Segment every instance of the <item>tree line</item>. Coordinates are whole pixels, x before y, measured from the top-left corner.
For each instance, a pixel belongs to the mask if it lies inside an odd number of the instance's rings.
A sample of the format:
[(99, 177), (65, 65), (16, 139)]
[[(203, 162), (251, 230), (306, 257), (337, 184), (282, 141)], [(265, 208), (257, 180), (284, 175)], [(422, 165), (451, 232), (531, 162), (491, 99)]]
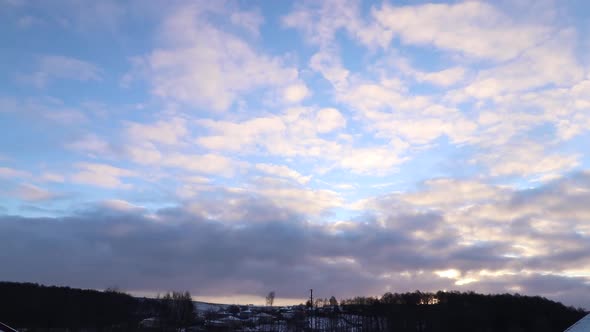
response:
[(71, 330), (93, 329), (108, 331), (132, 331), (140, 329), (139, 322), (143, 319), (149, 317), (156, 318), (159, 329), (187, 327), (193, 323), (195, 317), (194, 306), (189, 292), (175, 292), (167, 293), (154, 299), (133, 297), (115, 288), (110, 288), (103, 291), (52, 286), (47, 286), (31, 283), (0, 282), (0, 321), (14, 327), (21, 328), (26, 328), (31, 331), (55, 328), (67, 328)]
[(357, 297), (340, 301), (340, 311), (352, 319), (351, 325), (362, 326), (362, 331), (398, 331), (441, 332), (445, 331), (464, 332), (487, 332), (492, 331), (515, 332), (561, 332), (587, 314), (583, 309), (568, 307), (560, 303), (538, 296), (523, 296), (519, 294), (503, 294), (485, 295), (472, 292), (442, 292), (432, 293), (417, 291), (405, 293), (386, 293), (380, 297)]
[[(309, 303), (299, 320), (311, 322), (316, 326), (321, 325), (324, 331), (348, 331), (351, 327), (356, 331), (441, 332), (445, 331), (464, 332), (490, 332), (494, 331), (511, 332), (561, 332), (584, 316), (586, 312), (545, 298), (508, 294), (485, 295), (472, 292), (442, 292), (432, 293), (416, 291), (405, 293), (386, 293), (380, 297), (356, 297), (338, 302), (334, 296), (329, 299), (315, 299), (313, 308)], [(77, 289), (66, 287), (50, 287), (29, 283), (0, 282), (0, 321), (17, 328), (26, 328), (30, 331), (42, 331), (48, 328), (67, 328), (73, 331), (89, 328), (105, 331), (140, 331), (139, 321), (149, 317), (155, 318), (156, 324), (151, 330), (170, 331), (193, 325), (195, 321), (195, 309), (189, 292), (170, 292), (156, 298), (136, 298), (113, 288), (102, 291)], [(271, 292), (267, 298), (267, 304), (272, 305), (275, 293)], [(297, 326), (308, 328), (311, 324), (305, 323)]]

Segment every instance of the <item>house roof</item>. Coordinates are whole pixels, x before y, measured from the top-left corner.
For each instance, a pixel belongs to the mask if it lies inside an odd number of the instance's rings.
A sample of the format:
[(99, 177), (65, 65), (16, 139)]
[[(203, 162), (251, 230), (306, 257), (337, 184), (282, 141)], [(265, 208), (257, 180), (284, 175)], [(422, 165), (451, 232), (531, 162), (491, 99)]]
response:
[(18, 331), (0, 322), (0, 332), (16, 332)]
[(588, 314), (573, 325), (564, 331), (565, 332), (586, 332), (590, 331), (590, 314)]

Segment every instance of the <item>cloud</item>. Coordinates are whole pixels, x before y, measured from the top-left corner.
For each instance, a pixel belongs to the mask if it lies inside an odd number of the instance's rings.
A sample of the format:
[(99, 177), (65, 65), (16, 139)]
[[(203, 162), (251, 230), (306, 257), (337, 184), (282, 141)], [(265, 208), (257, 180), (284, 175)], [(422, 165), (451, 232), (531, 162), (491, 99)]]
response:
[(273, 175), (284, 178), (292, 179), (301, 184), (305, 184), (309, 182), (312, 176), (304, 176), (298, 172), (286, 166), (280, 165), (259, 163), (255, 165), (256, 169), (266, 173), (270, 175)]
[(265, 141), (270, 143), (268, 139), (270, 137), (280, 136), (282, 132), (286, 130), (286, 125), (280, 117), (272, 116), (267, 117), (259, 117), (238, 123), (226, 121), (200, 120), (199, 124), (204, 127), (210, 129), (214, 135), (204, 135), (196, 139), (197, 143), (207, 148), (214, 150), (225, 150), (236, 151), (255, 144), (260, 140), (261, 144)]
[(282, 18), (282, 22), (286, 27), (299, 29), (303, 32), (308, 41), (315, 44), (326, 45), (332, 42), (336, 31), (350, 25), (356, 26), (358, 19), (358, 7), (356, 3), (344, 1), (326, 1), (321, 3), (310, 3), (306, 5), (299, 5), (290, 13)]
[(465, 69), (461, 67), (454, 67), (435, 72), (424, 73), (420, 73), (416, 76), (418, 80), (427, 82), (431, 83), (435, 85), (446, 87), (455, 84), (463, 79), (465, 74)]
[(333, 85), (338, 88), (344, 88), (348, 84), (348, 80), (351, 73), (342, 64), (338, 56), (334, 50), (323, 50), (316, 53), (311, 57), (309, 65), (311, 69), (322, 74), (323, 77)]
[(580, 155), (574, 154), (567, 155), (554, 153), (549, 155), (541, 144), (534, 142), (511, 142), (508, 144), (493, 148), (484, 150), (472, 161), (488, 165), (491, 176), (512, 175), (524, 176), (537, 175), (558, 174), (570, 170), (579, 165)]
[(57, 55), (47, 55), (40, 58), (37, 70), (30, 74), (21, 76), (22, 80), (33, 84), (39, 87), (43, 87), (49, 82), (56, 79), (65, 79), (81, 81), (98, 81), (102, 79), (102, 71), (99, 67), (92, 63), (67, 56)]
[(541, 24), (525, 23), (517, 22), (491, 5), (483, 2), (462, 2), (455, 4), (429, 4), (414, 6), (405, 6), (397, 7), (385, 4), (380, 9), (375, 9), (371, 12), (383, 29), (388, 30), (399, 36), (403, 43), (418, 45), (433, 45), (439, 48), (457, 52), (474, 57), (502, 61), (516, 57), (524, 50), (535, 45), (546, 38), (552, 31)]
[(416, 193), (405, 193), (400, 195), (400, 199), (415, 206), (434, 207), (459, 207), (472, 204), (475, 202), (483, 202), (507, 194), (506, 189), (491, 186), (479, 181), (471, 180), (464, 180), (444, 178), (434, 179), (425, 181), (423, 190)]
[(209, 174), (220, 175), (230, 177), (233, 175), (237, 168), (244, 167), (248, 164), (241, 162), (236, 162), (231, 159), (221, 155), (212, 153), (200, 155), (177, 153), (172, 153), (165, 156), (161, 163), (166, 166), (179, 168), (195, 172)]
[(159, 149), (153, 144), (149, 142), (145, 142), (143, 143), (133, 144), (129, 144), (125, 149), (126, 155), (133, 161), (140, 164), (151, 164), (153, 165), (159, 163), (163, 159), (163, 155)]
[(338, 111), (334, 109), (315, 110), (308, 108), (290, 108), (278, 115), (261, 116), (240, 122), (201, 120), (197, 123), (210, 130), (211, 134), (197, 138), (197, 143), (209, 149), (216, 150), (251, 152), (259, 150), (266, 151), (272, 155), (285, 156), (304, 156), (311, 157), (330, 156), (342, 150), (337, 142), (319, 138), (318, 134), (328, 131), (333, 131), (344, 126), (345, 121)]
[[(14, 256), (0, 256), (0, 264), (15, 267), (7, 272), (6, 279), (99, 288), (114, 283), (127, 290), (155, 292), (171, 288), (186, 289), (199, 296), (258, 295), (274, 288), (283, 298), (302, 298), (309, 287), (340, 297), (396, 291), (453, 289), (486, 292), (513, 292), (546, 296), (569, 304), (589, 306), (587, 298), (577, 296), (588, 291), (588, 257), (590, 229), (586, 225), (590, 180), (587, 173), (574, 173), (568, 177), (532, 190), (517, 190), (472, 182), (443, 179), (429, 182), (413, 193), (382, 196), (373, 201), (374, 216), (332, 223), (309, 223), (298, 211), (298, 206), (321, 201), (317, 196), (287, 187), (277, 181), (261, 182), (260, 191), (227, 191), (198, 197), (182, 206), (151, 211), (136, 207), (134, 203), (112, 200), (68, 217), (43, 219), (2, 216), (0, 222), (0, 250), (11, 253), (18, 245), (20, 264), (14, 264)], [(579, 276), (564, 276), (562, 272), (576, 270)], [(437, 206), (438, 210), (422, 210), (423, 206)]]
[(161, 39), (164, 45), (145, 57), (142, 61), (152, 86), (153, 93), (160, 97), (200, 107), (209, 111), (226, 111), (244, 93), (252, 92), (260, 88), (278, 88), (286, 86), (297, 81), (298, 71), (294, 68), (285, 65), (282, 59), (257, 52), (249, 43), (217, 27), (207, 19), (206, 10), (192, 5), (177, 11), (166, 19), (161, 29)]
[(356, 148), (350, 150), (343, 154), (339, 164), (342, 168), (350, 170), (356, 173), (386, 173), (392, 170), (393, 167), (398, 165), (405, 161), (405, 158), (393, 149), (383, 148)]
[(389, 50), (387, 54), (382, 61), (384, 64), (380, 66), (388, 67), (393, 66), (406, 76), (408, 76), (414, 79), (418, 82), (426, 82), (439, 87), (447, 87), (458, 84), (464, 80), (468, 70), (462, 66), (455, 66), (436, 71), (424, 71), (414, 67), (410, 59), (400, 54), (394, 50)]
[(57, 194), (53, 193), (46, 189), (38, 187), (34, 185), (26, 183), (26, 184), (20, 184), (14, 193), (19, 199), (27, 201), (44, 201), (53, 199), (59, 196)]
[[(283, 18), (284, 24), (302, 31), (307, 41), (320, 49), (310, 60), (310, 67), (332, 84), (335, 99), (364, 121), (365, 131), (377, 139), (389, 139), (398, 147), (391, 150), (401, 160), (410, 159), (417, 149), (432, 148), (440, 138), (447, 137), (454, 146), (470, 145), (475, 152), (473, 162), (488, 169), (491, 176), (524, 175), (547, 179), (554, 177), (577, 166), (580, 161), (576, 154), (565, 155), (549, 152), (559, 148), (555, 141), (545, 140), (546, 149), (538, 149), (533, 142), (530, 151), (513, 152), (515, 146), (524, 146), (537, 139), (528, 136), (548, 122), (558, 129), (557, 134), (568, 139), (583, 132), (583, 124), (590, 121), (578, 110), (586, 105), (584, 97), (567, 96), (567, 88), (582, 82), (584, 70), (576, 56), (576, 30), (557, 25), (544, 13), (517, 20), (510, 15), (509, 10), (480, 2), (466, 2), (454, 4), (432, 4), (412, 6), (394, 6), (387, 4), (372, 8), (367, 19), (356, 2), (331, 1), (316, 5), (312, 4), (296, 6), (292, 13)], [(350, 37), (374, 51), (375, 45), (383, 49), (383, 54), (370, 52), (371, 62), (370, 70), (351, 72), (341, 64), (340, 43), (335, 36), (342, 28)], [(399, 37), (403, 45), (434, 46), (438, 49), (451, 52), (451, 58), (441, 58), (442, 69), (433, 71), (414, 67), (413, 62), (424, 64), (390, 46), (391, 37)], [(415, 82), (432, 84), (442, 88), (455, 87), (438, 94), (416, 89)], [(526, 155), (539, 162), (533, 167), (525, 167)], [(490, 115), (497, 120), (493, 123), (477, 122)], [(377, 43), (371, 35), (380, 31), (382, 41)], [(479, 100), (476, 104), (464, 104), (474, 99)], [(374, 146), (375, 149), (390, 149), (385, 146)], [(338, 14), (341, 19), (329, 19)], [(390, 159), (390, 165), (400, 164)], [(506, 35), (517, 36), (506, 39)], [(575, 115), (576, 121), (569, 120)]]
[(66, 148), (87, 153), (91, 156), (95, 157), (100, 156), (104, 157), (112, 154), (113, 150), (112, 146), (107, 142), (101, 138), (94, 134), (88, 134), (83, 137), (75, 141), (66, 144)]
[(81, 170), (71, 176), (71, 180), (76, 183), (84, 184), (107, 188), (115, 189), (119, 188), (121, 189), (130, 188), (132, 185), (122, 182), (121, 177), (132, 177), (138, 175), (134, 172), (126, 169), (120, 168), (105, 164), (81, 162), (74, 165)]
[(200, 125), (210, 129), (211, 134), (197, 138), (197, 143), (212, 150), (238, 151), (250, 155), (257, 153), (268, 153), (274, 156), (286, 157), (299, 156), (309, 158), (329, 164), (328, 169), (337, 168), (351, 170), (357, 173), (367, 173), (374, 172), (378, 174), (386, 173), (407, 159), (403, 154), (406, 147), (405, 143), (397, 141), (387, 145), (374, 147), (355, 147), (349, 144), (345, 138), (322, 138), (322, 134), (337, 133), (346, 127), (347, 119), (335, 108), (323, 108), (318, 110), (307, 108), (289, 108), (279, 115), (255, 118), (241, 122), (203, 120), (199, 121)]
[[(67, 148), (88, 153), (90, 157), (98, 159), (120, 159), (132, 161), (138, 166), (148, 166), (154, 169), (169, 168), (182, 169), (187, 171), (231, 177), (239, 169), (246, 167), (247, 163), (230, 158), (218, 153), (193, 153), (189, 151), (190, 134), (185, 120), (177, 118), (172, 118), (164, 120), (151, 124), (127, 123), (122, 136), (125, 140), (125, 145), (117, 146), (93, 134), (89, 134), (80, 140), (66, 145)], [(113, 178), (107, 179), (110, 175), (115, 173), (109, 171), (104, 179), (108, 187), (113, 187), (116, 183)], [(124, 172), (125, 176), (136, 176), (134, 171)], [(87, 183), (93, 183), (92, 180), (83, 180)], [(75, 176), (80, 181), (81, 176)]]
[(65, 181), (65, 177), (61, 174), (50, 172), (45, 172), (40, 175), (40, 180), (46, 182), (51, 182), (62, 183)]
[(128, 123), (126, 127), (126, 133), (129, 137), (131, 139), (138, 142), (150, 142), (167, 144), (171, 145), (180, 143), (182, 139), (188, 135), (188, 130), (186, 126), (186, 121), (181, 118), (169, 118), (171, 119), (162, 120), (152, 124)]
[(283, 98), (286, 102), (291, 103), (296, 103), (301, 101), (310, 95), (311, 93), (305, 84), (297, 84), (291, 85), (285, 88), (283, 92)]
[(256, 189), (253, 190), (260, 195), (266, 198), (273, 203), (280, 209), (285, 209), (296, 212), (300, 214), (315, 215), (321, 215), (328, 212), (333, 208), (342, 206), (343, 201), (338, 193), (330, 190), (302, 188), (295, 187), (273, 179), (261, 179), (255, 183)]
[(337, 129), (344, 128), (346, 125), (346, 120), (342, 114), (337, 110), (333, 108), (324, 108), (319, 110), (316, 116), (317, 129), (319, 133), (327, 133)]
[(15, 178), (26, 178), (31, 176), (30, 172), (15, 169), (7, 167), (0, 167), (0, 178), (4, 178), (8, 179)]
[(506, 94), (530, 90), (550, 85), (557, 86), (566, 86), (571, 85), (583, 79), (584, 69), (577, 59), (575, 52), (575, 32), (567, 29), (558, 32), (537, 45), (526, 50), (516, 58), (504, 64), (479, 72), (476, 79), (464, 88), (464, 94), (479, 99), (494, 99), (501, 100), (502, 96)]
[(47, 97), (31, 97), (19, 99), (11, 98), (0, 98), (0, 112), (4, 112), (9, 114), (31, 118), (35, 120), (47, 120), (53, 124), (58, 124), (66, 126), (71, 125), (82, 125), (88, 122), (89, 118), (86, 114), (77, 107), (68, 106), (63, 100), (53, 97), (45, 96)]
[(250, 33), (256, 36), (258, 36), (260, 32), (259, 31), (260, 26), (264, 23), (264, 18), (259, 11), (239, 11), (233, 12), (230, 16), (230, 21), (235, 25), (243, 28)]
[(404, 141), (414, 145), (427, 144), (443, 135), (447, 135), (451, 140), (458, 143), (466, 140), (476, 133), (477, 125), (463, 114), (459, 109), (442, 105), (426, 96), (414, 95), (409, 95), (395, 83), (384, 81), (386, 82), (365, 82), (356, 84), (347, 89), (338, 92), (338, 98), (352, 107), (366, 119), (369, 128), (377, 133), (377, 136), (386, 137), (391, 139)]
[(98, 208), (102, 208), (113, 211), (123, 213), (127, 212), (132, 213), (140, 213), (144, 211), (144, 208), (133, 204), (124, 200), (116, 199), (112, 199), (103, 201), (98, 204)]

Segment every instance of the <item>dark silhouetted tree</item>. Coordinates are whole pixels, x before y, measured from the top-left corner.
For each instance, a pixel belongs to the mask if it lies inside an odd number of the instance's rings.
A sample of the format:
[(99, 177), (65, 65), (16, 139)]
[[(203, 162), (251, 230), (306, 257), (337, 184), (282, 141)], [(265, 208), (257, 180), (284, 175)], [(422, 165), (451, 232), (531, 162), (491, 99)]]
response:
[(266, 297), (266, 305), (269, 306), (273, 306), (273, 305), (275, 298), (275, 293), (276, 292), (272, 291), (271, 292), (270, 291)]
[(338, 304), (338, 302), (334, 296), (331, 296), (329, 300), (330, 307), (331, 306), (337, 306)]
[(179, 292), (166, 293), (160, 300), (160, 310), (158, 315), (161, 322), (164, 326), (178, 328), (190, 326), (194, 320), (194, 307), (190, 293), (187, 291), (183, 293)]

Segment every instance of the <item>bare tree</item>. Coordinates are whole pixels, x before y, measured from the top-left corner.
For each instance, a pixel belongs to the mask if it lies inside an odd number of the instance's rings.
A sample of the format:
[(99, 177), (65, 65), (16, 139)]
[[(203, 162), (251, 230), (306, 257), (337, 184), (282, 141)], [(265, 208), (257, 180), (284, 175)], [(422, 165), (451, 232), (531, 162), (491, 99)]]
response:
[(168, 327), (186, 327), (191, 325), (194, 319), (194, 312), (195, 310), (190, 293), (187, 291), (183, 293), (179, 292), (166, 293), (159, 301), (160, 303), (160, 311), (158, 316), (163, 324)]
[(331, 307), (332, 306), (334, 307), (338, 305), (338, 302), (334, 296), (330, 296), (332, 297), (329, 299), (329, 303)]
[(270, 291), (266, 297), (266, 305), (269, 306), (273, 306), (274, 301), (275, 297), (275, 293), (276, 292), (272, 291), (271, 292)]

